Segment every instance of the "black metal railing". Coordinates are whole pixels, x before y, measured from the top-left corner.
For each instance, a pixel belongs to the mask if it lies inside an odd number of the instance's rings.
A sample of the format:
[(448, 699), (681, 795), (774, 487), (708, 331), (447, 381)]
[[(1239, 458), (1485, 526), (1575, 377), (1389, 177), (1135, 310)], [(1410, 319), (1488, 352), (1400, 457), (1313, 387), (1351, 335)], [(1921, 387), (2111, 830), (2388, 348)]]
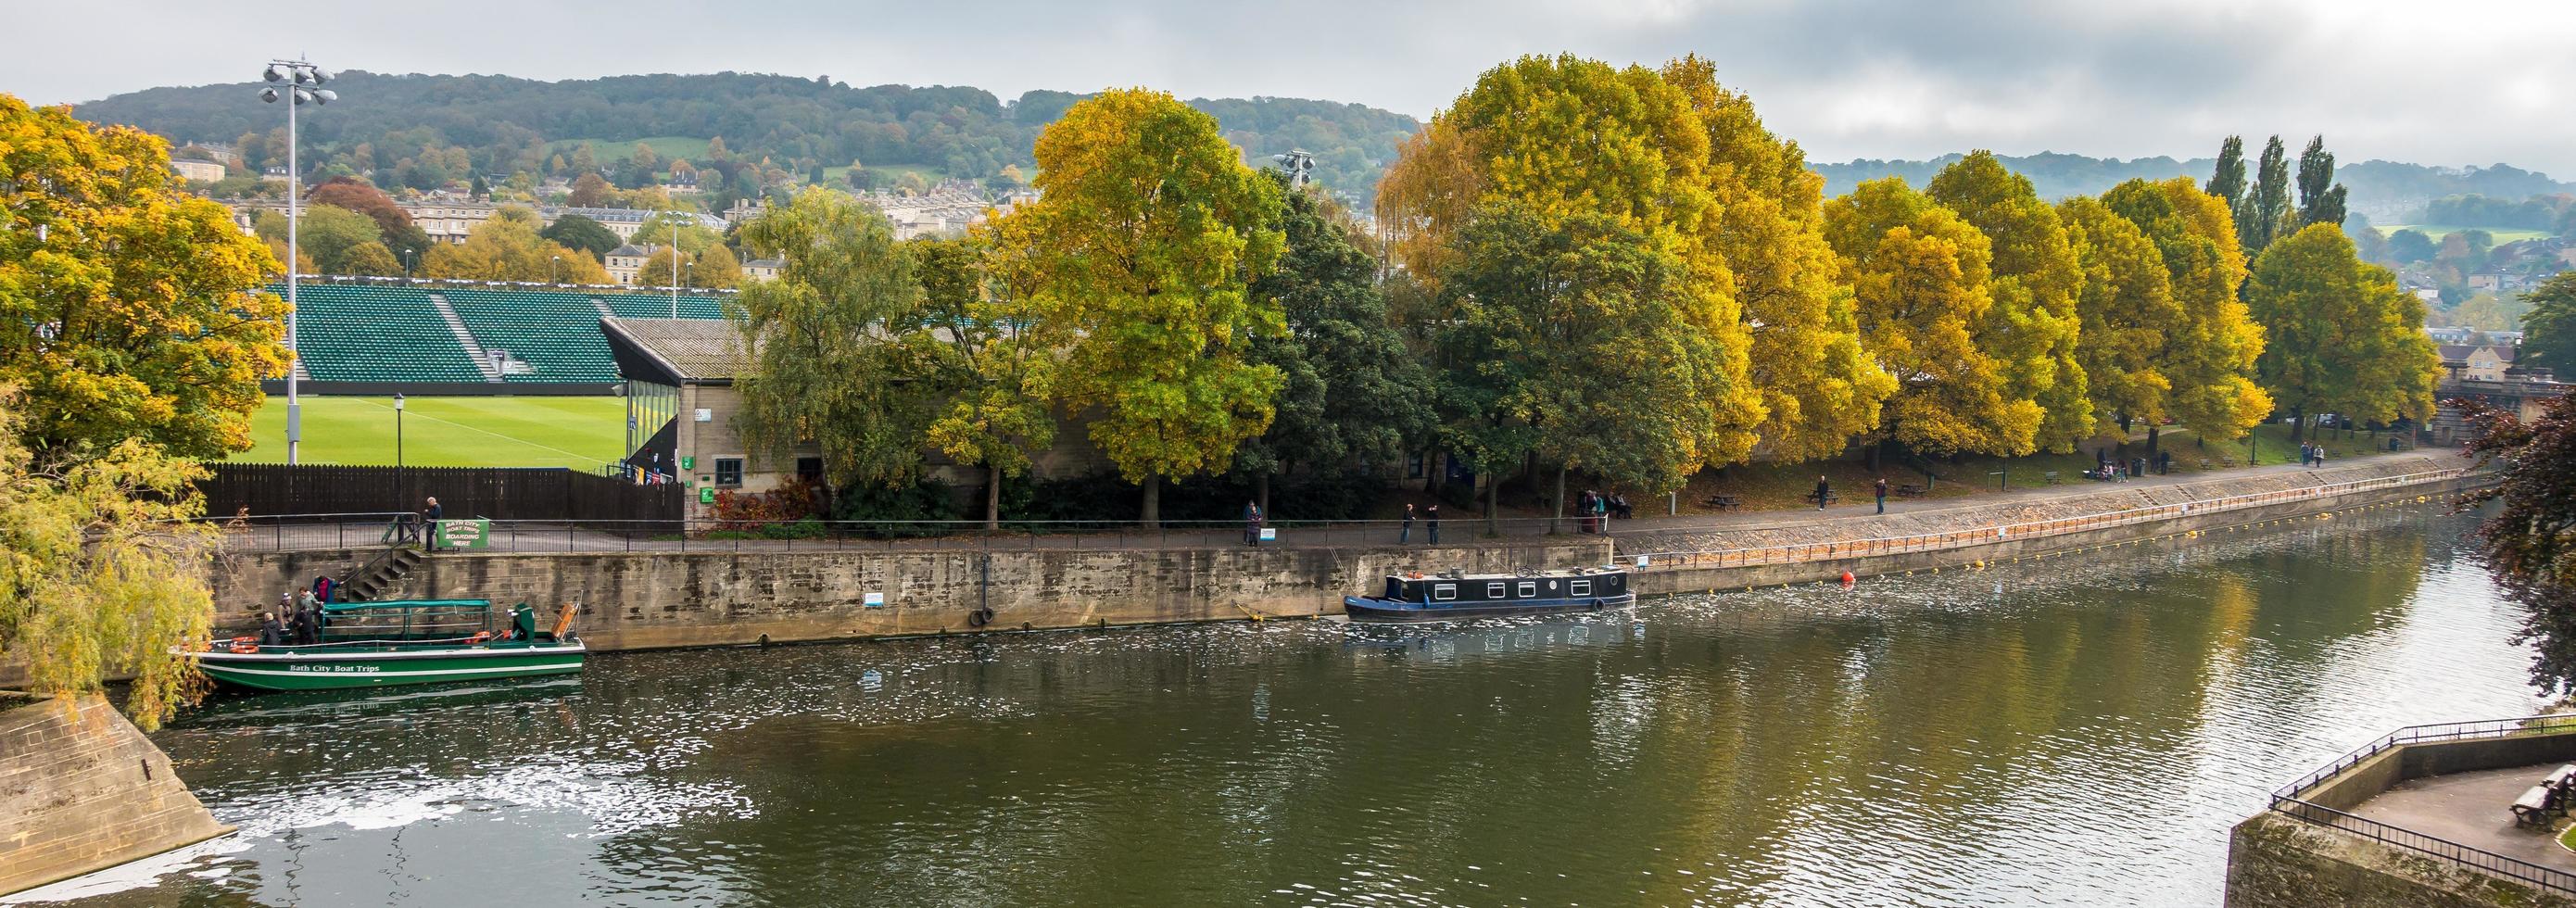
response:
[(2271, 794), (2270, 809), (2289, 817), (2362, 836), (2372, 840), (2426, 854), (2563, 895), (2576, 895), (2576, 872), (2549, 867), (2428, 834), (2385, 823), (2305, 800), (2305, 796), (2330, 780), (2379, 755), (2403, 746), (2543, 734), (2576, 733), (2576, 715), (2555, 715), (2421, 725), (2402, 728), (2347, 753)]
[[(1007, 521), (990, 528), (982, 521), (695, 520), (488, 520), (483, 551), (523, 553), (618, 552), (778, 552), (900, 550), (964, 551), (1218, 549), (1253, 545), (1243, 521), (1164, 521), (1154, 526), (1131, 521)], [(1388, 547), (1556, 545), (1586, 539), (1588, 526), (1578, 519), (1518, 518), (1494, 521), (1455, 518), (1442, 521), (1436, 540), (1428, 521), (1374, 520), (1275, 520), (1262, 523), (1274, 538), (1258, 541), (1264, 547)], [(420, 539), (416, 514), (358, 514), (231, 518), (220, 521), (227, 551), (247, 552), (364, 548)]]

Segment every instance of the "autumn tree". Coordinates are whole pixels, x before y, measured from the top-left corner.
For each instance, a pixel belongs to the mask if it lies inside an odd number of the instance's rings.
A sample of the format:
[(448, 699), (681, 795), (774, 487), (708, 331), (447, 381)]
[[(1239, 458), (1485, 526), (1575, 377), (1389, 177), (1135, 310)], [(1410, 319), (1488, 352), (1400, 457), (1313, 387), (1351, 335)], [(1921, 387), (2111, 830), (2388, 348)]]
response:
[(382, 240), (388, 249), (424, 250), (428, 247), (430, 240), (414, 223), (408, 212), (375, 186), (353, 177), (334, 177), (313, 187), (306, 195), (307, 204), (313, 206), (333, 206), (366, 215), (376, 223)]
[(2576, 691), (2576, 535), (2568, 529), (2576, 526), (2576, 393), (2549, 400), (2540, 418), (2524, 423), (2513, 413), (2471, 399), (2455, 403), (2475, 429), (2470, 447), (2482, 466), (2494, 466), (2500, 481), (2468, 493), (2459, 505), (2463, 510), (2489, 505), (2497, 508), (2478, 532), (2487, 571), (2507, 596), (2525, 609), (2524, 623), (2514, 642), (2534, 648), (2530, 679), (2547, 696), (2562, 696)]
[[(2131, 223), (2154, 245), (2167, 273), (2169, 291), (2181, 317), (2166, 328), (2156, 371), (2171, 385), (2164, 405), (2168, 416), (2206, 439), (2222, 441), (2240, 437), (2272, 411), (2272, 400), (2251, 377), (2264, 343), (2262, 327), (2250, 318), (2237, 292), (2246, 274), (2245, 258), (2237, 242), (2237, 228), (2224, 203), (2185, 177), (2163, 181), (2131, 180), (2113, 188), (2103, 199), (2105, 206)], [(2153, 446), (2157, 424), (2150, 421), (2150, 442)]]
[(574, 207), (601, 207), (606, 204), (615, 188), (595, 171), (585, 171), (572, 182), (567, 202)]
[[(1672, 492), (1707, 461), (1700, 444), (1720, 396), (1712, 386), (1729, 381), (1723, 350), (1692, 317), (1688, 267), (1681, 256), (1613, 216), (1587, 212), (1553, 216), (1496, 201), (1470, 219), (1452, 270), (1440, 283), (1453, 317), (1441, 336), (1442, 396), (1450, 412), (1449, 445), (1482, 472), (1495, 472), (1528, 455), (1555, 467), (1555, 506), (1562, 517), (1567, 473), (1576, 469), (1600, 476), (1611, 485), (1654, 493)], [(1487, 485), (1489, 523), (1495, 512), (1498, 482)]]
[(368, 242), (349, 248), (342, 257), (344, 273), (355, 275), (384, 276), (395, 276), (404, 274), (403, 263), (382, 242)]
[(2257, 364), (2258, 378), (2276, 401), (2294, 416), (2293, 440), (2298, 438), (2309, 417), (2326, 412), (2368, 422), (2429, 418), (2433, 409), (2432, 394), (2441, 374), (2440, 357), (2422, 328), (2425, 312), (2422, 300), (2401, 290), (2389, 270), (2362, 262), (2338, 223), (2316, 223), (2274, 243), (2255, 259), (2246, 292), (2250, 314), (2266, 328), (2267, 340)]
[(2233, 208), (2233, 220), (2240, 250), (2246, 255), (2258, 254), (2276, 238), (2288, 230), (2294, 229), (2290, 174), (2284, 146), (2279, 135), (2269, 137), (2258, 163), (2255, 182), (2250, 191)]
[(2080, 323), (2078, 355), (2100, 431), (2117, 428), (2124, 433), (2135, 421), (2158, 427), (2167, 416), (2172, 383), (2165, 373), (2168, 347), (2166, 333), (2185, 321), (2173, 297), (2168, 273), (2154, 244), (2133, 224), (2096, 199), (2077, 196), (2060, 203), (2059, 212), (2083, 275), (2076, 307)]
[(185, 458), (217, 458), (250, 447), (250, 416), (265, 400), (258, 382), (285, 375), (290, 356), (281, 344), (286, 305), (260, 288), (274, 260), (258, 239), (241, 234), (222, 205), (183, 194), (172, 183), (162, 140), (133, 128), (92, 126), (74, 119), (66, 108), (32, 109), (12, 96), (0, 95), (0, 387), (15, 388), (21, 440), (41, 469), (133, 439)]
[(2211, 177), (2204, 186), (2205, 191), (2226, 203), (2232, 212), (2241, 203), (2247, 187), (2247, 172), (2243, 154), (2243, 142), (2240, 136), (2231, 135), (2224, 140)]
[(1030, 471), (1037, 456), (1053, 444), (1058, 423), (1048, 401), (1057, 358), (1055, 349), (1043, 341), (1044, 332), (1035, 331), (1038, 277), (1027, 256), (1035, 244), (1019, 233), (1028, 221), (1012, 215), (972, 227), (964, 238), (921, 238), (909, 242), (928, 318), (951, 348), (939, 360), (946, 401), (926, 431), (931, 444), (959, 462), (986, 468), (985, 528), (999, 529), (1002, 482)]
[(0, 553), (0, 658), (23, 666), (29, 692), (58, 697), (98, 692), (110, 675), (127, 675), (124, 710), (147, 731), (204, 691), (204, 681), (183, 651), (204, 646), (215, 608), (205, 580), (216, 545), (211, 525), (187, 522), (203, 514), (203, 502), (193, 484), (205, 470), (132, 436), (65, 458), (41, 458), (23, 443), (32, 428), (21, 421), (22, 397), (0, 388)]
[(922, 290), (889, 222), (875, 209), (848, 195), (810, 188), (741, 226), (745, 248), (787, 262), (778, 279), (750, 284), (738, 297), (744, 315), (739, 334), (752, 368), (737, 383), (743, 403), (733, 422), (747, 444), (779, 463), (791, 462), (803, 445), (819, 450), (827, 509), (839, 491), (860, 485), (899, 486), (918, 478), (925, 432), (940, 399), (930, 384), (939, 350), (927, 332), (889, 329), (922, 322)]
[(1089, 437), (1128, 481), (1143, 484), (1142, 520), (1157, 522), (1162, 480), (1225, 467), (1239, 444), (1268, 428), (1282, 375), (1247, 358), (1252, 337), (1286, 330), (1278, 305), (1249, 293), (1250, 280), (1271, 270), (1281, 251), (1278, 187), (1243, 164), (1240, 153), (1222, 139), (1215, 119), (1160, 91), (1111, 90), (1074, 104), (1036, 140), (1039, 200), (1014, 214), (1025, 219), (1040, 323), (1066, 360), (1050, 391), (1070, 406), (1092, 414)]
[(1661, 77), (1685, 94), (1707, 133), (1710, 165), (1704, 172), (1719, 209), (1713, 230), (1699, 234), (1724, 261), (1743, 324), (1750, 335), (1747, 377), (1759, 392), (1763, 418), (1757, 431), (1774, 461), (1791, 462), (1840, 454), (1852, 438), (1876, 426), (1881, 405), (1898, 384), (1861, 345), (1855, 302), (1848, 288), (1836, 283), (1837, 261), (1822, 232), (1823, 178), (1807, 168), (1801, 148), (1766, 129), (1747, 96), (1718, 85), (1711, 62), (1692, 55), (1665, 65)]
[(608, 284), (614, 282), (599, 262), (580, 252), (544, 239), (539, 233), (538, 215), (522, 206), (504, 206), (470, 232), (464, 244), (435, 244), (421, 262), (422, 273), (431, 278)]
[(1885, 406), (1875, 435), (1920, 453), (1939, 455), (1966, 452), (2017, 455), (2031, 453), (2043, 414), (2036, 401), (2010, 396), (2006, 365), (1977, 342), (1993, 308), (1991, 243), (1975, 227), (1929, 197), (1893, 177), (1866, 182), (1824, 206), (1827, 238), (1842, 260), (1842, 275), (1855, 289), (1863, 340), (1901, 385)]
[(1927, 195), (1954, 212), (1988, 239), (1992, 252), (1991, 308), (1976, 333), (1978, 347), (1997, 359), (2006, 376), (2005, 397), (2032, 400), (2043, 412), (2032, 443), (2042, 450), (2068, 451), (2096, 430), (2087, 378), (2078, 356), (2080, 325), (2077, 304), (2084, 272), (2055, 209), (2040, 199), (2029, 179), (2005, 169), (1990, 152), (1979, 150), (1944, 168), (1927, 186)]
[(638, 285), (670, 286), (675, 274), (681, 286), (706, 289), (732, 289), (742, 284), (742, 270), (731, 250), (721, 245), (708, 246), (698, 253), (677, 250), (667, 245), (655, 249), (639, 267)]
[(1430, 378), (1388, 320), (1385, 297), (1375, 278), (1378, 263), (1353, 242), (1347, 223), (1319, 189), (1290, 189), (1281, 173), (1266, 172), (1287, 199), (1282, 222), (1284, 250), (1276, 270), (1254, 280), (1249, 292), (1279, 305), (1289, 330), (1281, 334), (1254, 336), (1248, 359), (1276, 368), (1285, 379), (1269, 428), (1237, 449), (1234, 468), (1255, 478), (1257, 502), (1269, 513), (1269, 478), (1296, 465), (1331, 468), (1352, 460), (1374, 465), (1396, 461), (1429, 440), (1434, 426)]
[(2301, 225), (2326, 224), (2341, 225), (2345, 219), (2346, 188), (2334, 181), (2335, 156), (2324, 148), (2320, 135), (2313, 138), (2303, 151), (2298, 166), (2299, 209), (2297, 223)]
[[(381, 244), (383, 234), (375, 221), (360, 213), (328, 205), (307, 205), (303, 210), (296, 231), (297, 248), (304, 254), (310, 255), (322, 273), (335, 275), (361, 273), (351, 269), (347, 260), (350, 251), (364, 244)], [(288, 230), (286, 215), (273, 211), (262, 211), (254, 222), (254, 231), (263, 239), (284, 243)]]

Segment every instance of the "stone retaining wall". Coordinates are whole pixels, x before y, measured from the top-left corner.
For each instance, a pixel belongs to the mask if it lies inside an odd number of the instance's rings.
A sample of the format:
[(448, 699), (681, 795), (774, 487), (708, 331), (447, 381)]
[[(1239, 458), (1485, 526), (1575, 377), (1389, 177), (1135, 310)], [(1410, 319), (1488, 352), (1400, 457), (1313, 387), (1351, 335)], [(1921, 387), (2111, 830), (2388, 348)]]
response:
[(88, 695), (71, 701), (39, 700), (0, 711), (0, 895), (66, 879), (208, 839), (231, 831), (213, 818), (174, 773), (169, 759), (100, 696)]

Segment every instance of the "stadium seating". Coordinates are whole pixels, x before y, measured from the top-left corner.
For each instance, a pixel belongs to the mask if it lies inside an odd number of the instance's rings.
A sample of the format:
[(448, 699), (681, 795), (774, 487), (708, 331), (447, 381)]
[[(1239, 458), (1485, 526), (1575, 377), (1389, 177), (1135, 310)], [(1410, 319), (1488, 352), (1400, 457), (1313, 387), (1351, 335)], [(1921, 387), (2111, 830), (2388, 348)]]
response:
[[(620, 317), (668, 318), (673, 302), (667, 294), (600, 289), (506, 288), (465, 284), (425, 284), (407, 287), (307, 282), (300, 287), (299, 336), (308, 377), (316, 381), (415, 382), (485, 382), (485, 376), (437, 310), (432, 293), (445, 300), (474, 340), (486, 350), (503, 350), (530, 367), (530, 371), (502, 376), (509, 383), (614, 382), (619, 377), (599, 328), (602, 305)], [(681, 318), (724, 318), (724, 301), (714, 294), (682, 294), (677, 301)], [(283, 295), (281, 283), (267, 289)]]
[[(298, 341), (307, 374), (316, 381), (370, 381), (474, 382), (484, 380), (469, 355), (437, 313), (427, 293), (417, 289), (350, 285), (305, 284), (299, 288)], [(282, 295), (285, 288), (281, 285), (270, 288)]]

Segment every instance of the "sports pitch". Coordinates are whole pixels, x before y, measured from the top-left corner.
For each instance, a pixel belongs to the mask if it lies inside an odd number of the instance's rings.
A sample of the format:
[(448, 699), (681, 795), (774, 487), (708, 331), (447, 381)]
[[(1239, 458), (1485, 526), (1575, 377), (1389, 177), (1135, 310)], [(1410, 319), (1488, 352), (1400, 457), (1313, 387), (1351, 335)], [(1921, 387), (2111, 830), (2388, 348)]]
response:
[[(402, 418), (402, 463), (413, 466), (564, 467), (587, 470), (616, 461), (624, 452), (624, 400), (614, 397), (409, 397)], [(358, 465), (396, 464), (396, 415), (391, 397), (325, 397), (303, 396), (303, 462)], [(228, 458), (238, 462), (284, 463), (286, 400), (273, 395), (253, 417), (254, 448)]]

